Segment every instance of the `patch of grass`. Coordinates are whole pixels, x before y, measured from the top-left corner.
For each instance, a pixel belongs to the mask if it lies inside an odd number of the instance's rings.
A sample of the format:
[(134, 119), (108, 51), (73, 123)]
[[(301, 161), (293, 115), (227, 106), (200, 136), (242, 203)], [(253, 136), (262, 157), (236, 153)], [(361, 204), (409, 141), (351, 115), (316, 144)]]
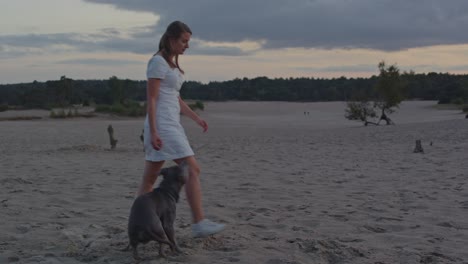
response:
[(19, 116), (15, 117), (10, 117), (0, 118), (0, 121), (16, 121), (31, 120), (35, 120), (42, 119), (42, 117), (34, 116)]
[(468, 105), (464, 105), (462, 108), (462, 110), (464, 113), (468, 113)]
[(65, 110), (64, 108), (60, 109), (56, 112), (53, 110), (50, 111), (50, 118), (60, 119), (71, 118), (83, 117), (88, 118), (96, 116), (95, 114), (91, 113), (79, 113), (78, 109), (76, 107), (73, 111), (71, 108), (69, 108), (67, 113)]
[(145, 116), (146, 114), (146, 107), (145, 105), (141, 105), (137, 102), (130, 102), (124, 105), (122, 104), (104, 105), (97, 105), (94, 112), (109, 113), (121, 116), (129, 116), (134, 117)]
[(202, 101), (196, 101), (195, 103), (191, 103), (187, 105), (191, 108), (191, 109), (195, 111), (195, 110), (199, 109), (203, 111), (204, 111), (204, 105)]
[(5, 104), (0, 104), (0, 112), (3, 112), (9, 110), (9, 106)]
[(438, 104), (436, 105), (430, 107), (432, 107), (439, 110), (459, 110), (463, 112), (464, 113), (468, 113), (468, 104)]

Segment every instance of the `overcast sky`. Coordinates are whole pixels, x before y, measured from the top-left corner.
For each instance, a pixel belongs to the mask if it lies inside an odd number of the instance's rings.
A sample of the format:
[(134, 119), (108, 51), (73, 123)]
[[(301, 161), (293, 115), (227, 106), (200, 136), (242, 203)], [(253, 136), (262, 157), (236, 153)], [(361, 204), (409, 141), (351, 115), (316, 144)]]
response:
[(141, 80), (145, 79), (146, 63), (155, 51), (160, 37), (170, 22), (180, 20), (188, 24), (193, 32), (190, 49), (180, 59), (180, 64), (186, 72), (186, 79), (205, 82), (247, 77), (267, 76), (271, 78), (280, 77), (368, 77), (377, 73), (377, 64), (384, 59), (389, 64), (397, 64), (402, 71), (468, 73), (468, 35), (465, 31), (468, 27), (468, 1), (464, 0), (287, 0), (174, 0), (0, 0), (0, 83), (10, 83), (52, 80), (64, 75), (74, 79), (106, 79), (112, 76)]

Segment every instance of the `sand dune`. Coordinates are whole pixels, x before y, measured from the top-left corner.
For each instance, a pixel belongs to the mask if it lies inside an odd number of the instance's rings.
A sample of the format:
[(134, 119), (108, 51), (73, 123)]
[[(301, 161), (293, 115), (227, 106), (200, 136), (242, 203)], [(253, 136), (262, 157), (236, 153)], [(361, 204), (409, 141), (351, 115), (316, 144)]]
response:
[[(208, 217), (227, 224), (227, 229), (221, 234), (205, 239), (193, 239), (190, 235), (190, 214), (184, 193), (178, 205), (176, 236), (185, 254), (159, 259), (156, 244), (143, 245), (140, 254), (146, 259), (141, 263), (263, 263), (267, 264), (306, 263), (468, 263), (468, 162), (468, 121), (456, 111), (443, 111), (430, 108), (435, 102), (404, 102), (398, 112), (391, 115), (397, 126), (364, 127), (359, 123), (344, 119), (344, 103), (225, 102), (205, 104), (206, 110), (200, 113), (208, 121), (210, 128), (206, 134), (188, 120), (182, 120), (202, 168), (203, 203)], [(143, 169), (143, 152), (139, 137), (143, 124), (143, 119), (120, 119), (99, 117), (90, 119), (18, 121), (0, 121), (0, 220), (0, 263), (134, 263), (130, 252), (119, 251), (127, 245), (126, 225), (129, 212)], [(110, 151), (106, 127), (113, 124), (118, 149)], [(425, 152), (421, 154), (413, 153), (415, 139), (420, 139)]]

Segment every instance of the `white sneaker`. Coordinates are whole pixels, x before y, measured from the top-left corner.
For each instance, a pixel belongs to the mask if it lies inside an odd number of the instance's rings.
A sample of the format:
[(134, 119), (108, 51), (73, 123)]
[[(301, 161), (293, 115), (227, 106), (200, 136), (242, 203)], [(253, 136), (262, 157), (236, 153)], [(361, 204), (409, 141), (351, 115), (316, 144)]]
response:
[(193, 237), (199, 238), (200, 237), (206, 237), (217, 233), (223, 230), (225, 226), (224, 224), (220, 224), (212, 221), (208, 219), (204, 219), (199, 222), (195, 224), (192, 224), (192, 233)]

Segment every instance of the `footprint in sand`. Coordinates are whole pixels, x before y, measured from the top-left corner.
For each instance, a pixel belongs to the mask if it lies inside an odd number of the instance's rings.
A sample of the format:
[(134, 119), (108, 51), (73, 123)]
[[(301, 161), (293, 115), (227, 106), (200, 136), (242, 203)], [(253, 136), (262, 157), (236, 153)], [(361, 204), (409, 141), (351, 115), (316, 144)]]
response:
[(468, 209), (468, 201), (463, 201), (458, 203), (460, 204), (462, 209)]
[(352, 261), (353, 259), (366, 257), (365, 252), (357, 248), (352, 247), (334, 240), (307, 240), (299, 242), (299, 247), (303, 252), (314, 256), (320, 259), (329, 261), (326, 263), (360, 263), (357, 261)]
[(361, 239), (360, 239), (352, 237), (347, 237), (343, 238), (338, 238), (338, 241), (345, 243), (353, 243), (362, 242), (365, 240)]
[(1, 179), (0, 182), (1, 185), (10, 184), (16, 185), (17, 184), (22, 184), (20, 185), (29, 184), (34, 184), (31, 181), (25, 180), (21, 178), (4, 178), (6, 179)]
[(388, 231), (382, 228), (378, 227), (377, 227), (366, 225), (362, 227), (372, 232), (377, 233), (385, 233)]
[(263, 229), (267, 229), (268, 227), (266, 225), (253, 223), (249, 223), (248, 225), (258, 228)]
[(15, 256), (12, 256), (8, 257), (8, 262), (11, 263), (17, 262), (20, 261), (20, 258)]
[(225, 237), (211, 237), (204, 239), (203, 238), (202, 246), (204, 250), (214, 251), (229, 252), (233, 256), (238, 256), (242, 254), (239, 252), (248, 248), (245, 244), (246, 243), (242, 243), (234, 238), (227, 236), (223, 236)]
[(349, 219), (346, 215), (336, 214), (329, 214), (330, 217), (332, 217), (337, 220), (342, 222), (346, 222), (350, 220)]
[(271, 241), (278, 240), (279, 238), (277, 233), (276, 232), (262, 231), (263, 232), (258, 232), (254, 235), (260, 238), (261, 240), (266, 241)]
[(440, 243), (445, 240), (445, 238), (439, 237), (431, 237), (431, 238), (427, 240), (429, 242), (434, 244), (436, 243)]
[(264, 263), (267, 264), (301, 264), (300, 262), (292, 261), (284, 259), (271, 259)]
[(242, 261), (238, 258), (232, 257), (228, 257), (227, 260), (229, 262), (236, 263), (234, 262), (239, 262)]
[(402, 222), (404, 220), (400, 218), (384, 217), (380, 217), (376, 218), (376, 220), (377, 222), (390, 221)]
[[(243, 220), (248, 221), (253, 219), (256, 215), (255, 213), (247, 211), (246, 213), (243, 209), (244, 212), (239, 212), (237, 213), (237, 217)], [(245, 210), (247, 210), (246, 208)]]
[(261, 214), (263, 214), (265, 216), (271, 216), (271, 213), (273, 213), (276, 211), (268, 208), (257, 208), (259, 209), (255, 209), (254, 212)]
[(457, 258), (454, 258), (437, 252), (432, 252), (421, 256), (420, 263), (423, 264), (442, 263), (463, 263), (461, 259)]
[(23, 224), (21, 225), (17, 225), (16, 227), (16, 231), (17, 229), (18, 233), (23, 234), (28, 233), (32, 228), (32, 226), (28, 224)]

